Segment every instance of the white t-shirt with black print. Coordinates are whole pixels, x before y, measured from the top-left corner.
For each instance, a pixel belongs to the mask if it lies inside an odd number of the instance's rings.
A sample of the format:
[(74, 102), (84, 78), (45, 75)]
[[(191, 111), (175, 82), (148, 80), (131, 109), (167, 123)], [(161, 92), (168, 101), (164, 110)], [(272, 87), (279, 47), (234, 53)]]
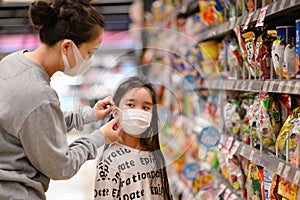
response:
[(157, 169), (155, 163), (155, 159), (150, 152), (137, 150), (116, 142), (109, 145), (105, 150), (101, 159), (97, 163), (97, 168), (94, 195), (95, 199), (124, 200), (163, 200), (163, 190), (161, 183), (162, 170)]

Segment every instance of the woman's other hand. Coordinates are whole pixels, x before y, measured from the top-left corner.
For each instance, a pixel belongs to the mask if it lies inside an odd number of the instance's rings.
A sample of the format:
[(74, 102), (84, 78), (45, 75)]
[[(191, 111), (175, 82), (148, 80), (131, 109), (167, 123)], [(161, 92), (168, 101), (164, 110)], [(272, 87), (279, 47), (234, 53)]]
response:
[(114, 103), (111, 96), (109, 96), (103, 99), (98, 101), (95, 105), (93, 109), (94, 111), (95, 116), (97, 121), (102, 119), (108, 114), (112, 111), (112, 107), (114, 106)]
[(112, 119), (112, 120), (103, 125), (100, 129), (100, 130), (105, 137), (106, 139), (106, 143), (111, 143), (118, 140), (119, 138), (120, 132), (120, 128), (116, 119)]

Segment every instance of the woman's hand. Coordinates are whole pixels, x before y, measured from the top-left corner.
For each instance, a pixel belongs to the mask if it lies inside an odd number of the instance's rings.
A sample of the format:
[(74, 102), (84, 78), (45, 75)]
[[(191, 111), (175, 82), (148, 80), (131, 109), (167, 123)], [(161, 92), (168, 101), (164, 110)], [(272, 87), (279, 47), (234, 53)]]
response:
[(111, 143), (118, 140), (120, 133), (120, 128), (116, 119), (112, 119), (112, 120), (103, 125), (100, 129), (100, 130), (104, 136), (106, 140), (106, 143)]
[(114, 106), (114, 103), (111, 96), (109, 96), (103, 99), (98, 101), (93, 108), (94, 113), (97, 121), (102, 119), (108, 114), (112, 111), (112, 106)]

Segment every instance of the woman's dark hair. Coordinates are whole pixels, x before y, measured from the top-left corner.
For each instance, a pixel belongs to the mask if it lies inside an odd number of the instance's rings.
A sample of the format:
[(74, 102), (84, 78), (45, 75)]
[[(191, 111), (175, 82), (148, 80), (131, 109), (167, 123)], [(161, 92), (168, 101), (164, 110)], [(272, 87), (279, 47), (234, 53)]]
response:
[(99, 28), (104, 28), (105, 25), (104, 18), (100, 13), (91, 6), (89, 0), (56, 0), (52, 1), (42, 0), (37, 0), (31, 4), (29, 11), (29, 17), (34, 28), (39, 31), (40, 38), (41, 42), (51, 46), (55, 44), (59, 41), (63, 39), (69, 39), (73, 41), (76, 45), (80, 45), (82, 43), (87, 42), (93, 39), (97, 36), (99, 32)]
[(113, 99), (116, 105), (119, 106), (121, 100), (128, 91), (135, 88), (145, 88), (149, 90), (151, 94), (153, 106), (152, 113), (152, 120), (149, 128), (141, 135), (140, 140), (141, 144), (146, 150), (151, 152), (156, 159), (156, 163), (157, 167), (161, 172), (161, 178), (162, 186), (164, 189), (164, 199), (168, 200), (173, 198), (170, 191), (167, 173), (165, 164), (165, 160), (163, 155), (160, 149), (159, 137), (158, 132), (158, 121), (157, 104), (157, 100), (155, 88), (153, 84), (149, 82), (147, 78), (141, 75), (137, 76), (131, 77), (121, 83), (115, 92)]

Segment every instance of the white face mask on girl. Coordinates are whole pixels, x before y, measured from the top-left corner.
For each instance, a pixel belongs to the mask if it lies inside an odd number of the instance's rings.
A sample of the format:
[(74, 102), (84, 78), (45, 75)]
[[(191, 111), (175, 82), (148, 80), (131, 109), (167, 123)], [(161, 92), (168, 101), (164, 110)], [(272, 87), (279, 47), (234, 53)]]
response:
[(139, 136), (150, 126), (152, 115), (152, 113), (148, 112), (138, 109), (127, 109), (121, 110), (120, 108), (116, 108), (121, 112), (121, 120), (119, 121), (120, 125), (125, 132), (131, 135), (135, 136)]
[(91, 66), (93, 62), (93, 55), (88, 59), (87, 60), (83, 59), (83, 58), (79, 50), (75, 44), (74, 41), (72, 47), (75, 60), (76, 62), (74, 67), (71, 68), (68, 60), (65, 54), (63, 53), (62, 52), (62, 57), (64, 64), (65, 69), (64, 70), (64, 74), (71, 76), (74, 76), (82, 74), (88, 70)]

